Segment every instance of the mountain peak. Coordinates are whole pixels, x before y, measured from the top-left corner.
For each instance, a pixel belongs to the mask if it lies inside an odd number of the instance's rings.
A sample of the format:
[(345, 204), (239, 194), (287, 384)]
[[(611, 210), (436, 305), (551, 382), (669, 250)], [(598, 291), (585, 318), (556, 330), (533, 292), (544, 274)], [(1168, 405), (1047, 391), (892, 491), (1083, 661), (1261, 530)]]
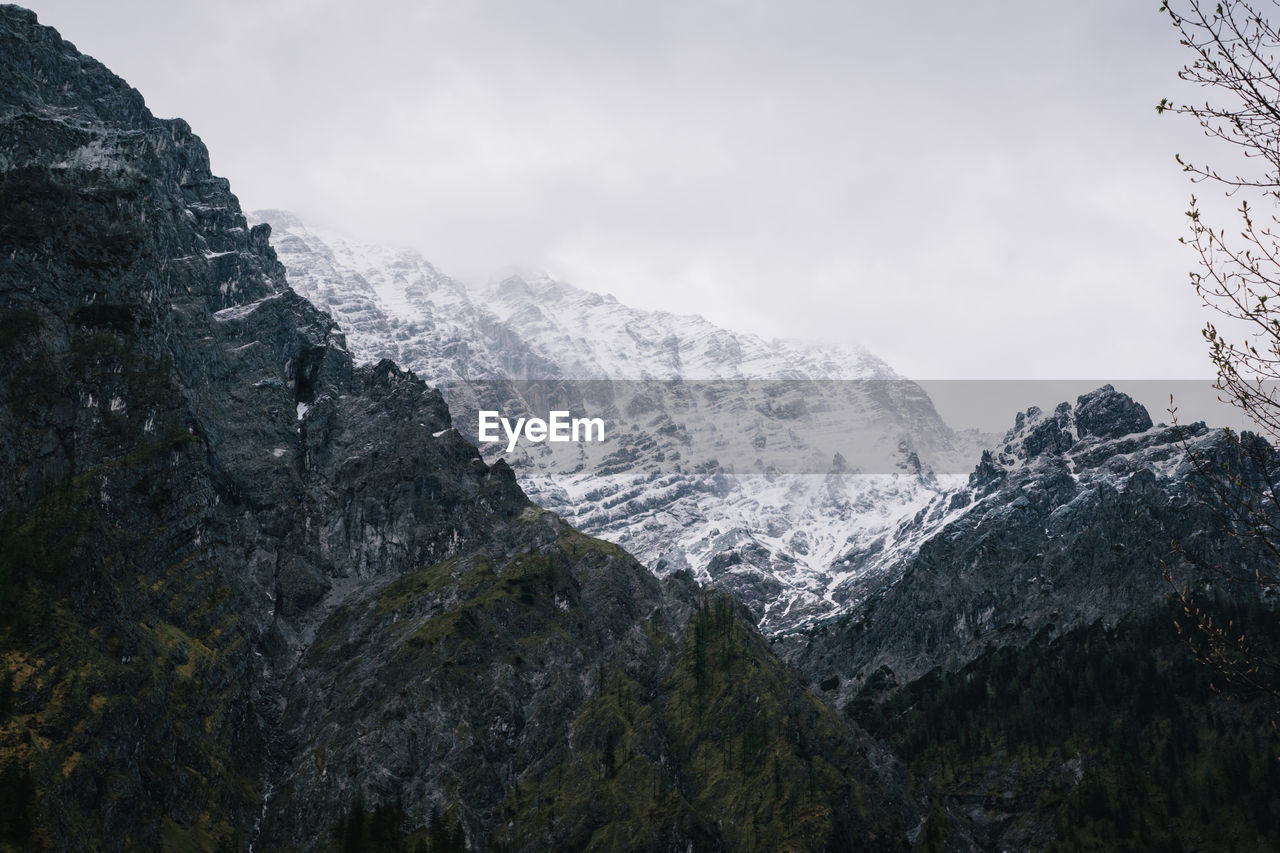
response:
[(1126, 394), (1116, 391), (1112, 385), (1108, 384), (1077, 398), (1075, 410), (1075, 421), (1081, 435), (1090, 435), (1102, 438), (1117, 438), (1128, 434), (1146, 431), (1154, 425), (1146, 409)]
[[(11, 45), (0, 51), (0, 79), (5, 80), (5, 90), (0, 100), (7, 109), (18, 106), (39, 116), (77, 114), (93, 121), (108, 122), (119, 127), (142, 130), (157, 121), (147, 108), (141, 94), (95, 59), (80, 53), (53, 28), (40, 24), (35, 13), (18, 5), (0, 5), (0, 43), (7, 42)], [(49, 86), (51, 80), (79, 81), (79, 85)]]
[(1067, 401), (1060, 402), (1050, 414), (1035, 405), (1016, 415), (1014, 427), (1006, 433), (999, 459), (1006, 465), (1016, 464), (1020, 460), (1028, 461), (1039, 456), (1066, 453), (1085, 440), (1109, 440), (1151, 430), (1153, 423), (1146, 409), (1130, 397), (1108, 384), (1078, 397), (1074, 405)]
[(29, 26), (38, 25), (38, 20), (35, 12), (20, 6), (12, 4), (0, 4), (0, 18)]
[(275, 225), (275, 247), (297, 291), (332, 313), (346, 330), (356, 358), (371, 361), (387, 356), (412, 366), (418, 374), (437, 381), (458, 376), (468, 379), (541, 378), (635, 380), (654, 379), (901, 379), (887, 364), (857, 345), (826, 345), (764, 338), (727, 329), (696, 315), (639, 309), (619, 301), (616, 297), (557, 279), (545, 270), (508, 267), (485, 288), (466, 289), (413, 252), (387, 249), (309, 227), (300, 217), (287, 211), (262, 210), (249, 218)]

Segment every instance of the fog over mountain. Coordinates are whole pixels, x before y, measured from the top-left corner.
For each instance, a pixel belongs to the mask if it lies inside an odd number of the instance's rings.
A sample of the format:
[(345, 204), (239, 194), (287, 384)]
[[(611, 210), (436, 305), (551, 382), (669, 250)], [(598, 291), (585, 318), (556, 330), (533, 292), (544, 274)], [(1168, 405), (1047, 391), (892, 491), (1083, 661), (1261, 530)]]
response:
[(482, 281), (503, 263), (547, 270), (558, 280), (580, 283), (641, 309), (701, 314), (722, 327), (773, 337), (860, 343), (913, 379), (1193, 378), (1211, 375), (1199, 345), (1200, 305), (1185, 281), (1193, 260), (1177, 246), (1189, 193), (1172, 154), (1195, 154), (1201, 141), (1194, 129), (1152, 109), (1161, 97), (1186, 95), (1173, 73), (1182, 62), (1172, 29), (1153, 4), (1090, 0), (1070, 6), (984, 2), (960, 4), (661, 2), (630, 4), (588, 2), (313, 2), (232, 0), (217, 7), (144, 1), (36, 0), (35, 11), (146, 91), (153, 110), (192, 121), (246, 206), (294, 209), (315, 224), (418, 250), (459, 280)]

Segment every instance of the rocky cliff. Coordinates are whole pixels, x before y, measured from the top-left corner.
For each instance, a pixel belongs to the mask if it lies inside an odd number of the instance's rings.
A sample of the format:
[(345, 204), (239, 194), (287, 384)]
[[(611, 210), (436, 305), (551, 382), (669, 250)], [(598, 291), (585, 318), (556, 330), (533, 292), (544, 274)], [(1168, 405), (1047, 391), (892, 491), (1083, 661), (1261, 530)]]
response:
[(799, 685), (733, 605), (708, 599), (683, 575), (660, 582), (618, 548), (586, 537), (531, 505), (504, 464), (489, 465), (452, 427), (442, 396), (389, 361), (356, 367), (333, 320), (290, 289), (263, 225), (249, 228), (226, 181), (211, 174), (207, 151), (185, 122), (152, 117), (137, 92), (16, 6), (0, 6), (0, 680), (0, 793), (6, 805), (0, 843), (15, 849), (310, 849), (380, 838), (429, 842), (442, 814), (471, 847), (706, 849), (902, 848), (919, 810), (890, 758)]
[(1181, 425), (1154, 424), (1144, 407), (1106, 385), (1048, 413), (1035, 408), (1019, 414), (1002, 442), (979, 459), (966, 487), (936, 500), (895, 534), (918, 543), (886, 566), (886, 575), (871, 583), (859, 581), (847, 593), (854, 604), (845, 614), (786, 640), (789, 657), (817, 680), (827, 682), (838, 702), (872, 673), (905, 684), (935, 668), (957, 670), (991, 648), (1024, 645), (1046, 629), (1051, 636), (1098, 623), (1109, 624), (1159, 605), (1174, 589), (1164, 578), (1167, 567), (1180, 585), (1209, 583), (1204, 566), (1226, 567), (1246, 579), (1267, 560), (1249, 538), (1232, 535), (1231, 516), (1193, 460), (1211, 472), (1229, 469), (1263, 487), (1275, 453), (1246, 434), (1244, 441), (1262, 456), (1242, 452), (1238, 439), (1200, 423)]
[(1106, 386), (1047, 412), (1034, 408), (1019, 414), (1003, 441), (980, 459), (966, 486), (939, 498), (895, 531), (888, 544), (910, 544), (880, 564), (879, 577), (854, 576), (844, 614), (775, 640), (773, 648), (805, 672), (827, 700), (887, 740), (917, 778), (930, 780), (939, 804), (960, 817), (967, 842), (983, 850), (1204, 849), (1271, 849), (1277, 844), (1280, 778), (1272, 766), (1280, 748), (1274, 729), (1275, 702), (1264, 689), (1231, 681), (1210, 663), (1194, 617), (1169, 597), (1184, 588), (1217, 624), (1248, 636), (1250, 665), (1271, 673), (1280, 654), (1273, 588), (1254, 579), (1271, 571), (1276, 452), (1259, 438), (1193, 425), (1157, 425), (1135, 401)]

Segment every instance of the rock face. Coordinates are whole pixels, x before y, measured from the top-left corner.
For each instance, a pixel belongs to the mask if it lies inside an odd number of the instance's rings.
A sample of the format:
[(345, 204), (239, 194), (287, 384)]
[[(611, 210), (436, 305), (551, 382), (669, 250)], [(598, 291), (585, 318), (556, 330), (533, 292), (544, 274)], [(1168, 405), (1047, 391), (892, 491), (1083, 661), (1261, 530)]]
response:
[(210, 175), (207, 151), (184, 122), (151, 117), (138, 93), (17, 6), (0, 6), (0, 575), (0, 783), (7, 807), (0, 842), (24, 849), (323, 849), (347, 812), (403, 815), (395, 830), (422, 839), (434, 807), (462, 829), (472, 846), (535, 850), (587, 846), (680, 849), (901, 848), (920, 817), (890, 759), (798, 684), (733, 605), (707, 600), (684, 574), (661, 582), (615, 546), (587, 538), (529, 503), (506, 464), (489, 465), (454, 428), (442, 396), (387, 360), (356, 367), (335, 322), (289, 288), (264, 224), (249, 228), (225, 180)]
[(1213, 469), (1230, 460), (1235, 471), (1257, 470), (1223, 431), (1196, 424), (1184, 427), (1154, 426), (1144, 408), (1108, 385), (1046, 413), (1034, 407), (1020, 415), (996, 452), (984, 454), (965, 488), (928, 507), (898, 535), (913, 538), (919, 545), (904, 552), (881, 580), (852, 596), (858, 603), (841, 616), (785, 641), (786, 655), (813, 678), (831, 685), (828, 698), (840, 703), (870, 675), (904, 685), (935, 668), (955, 670), (990, 648), (1024, 644), (1047, 628), (1051, 636), (1079, 626), (1107, 624), (1150, 609), (1172, 590), (1163, 576), (1167, 564), (1183, 584), (1197, 579), (1187, 554), (1211, 565), (1241, 566), (1246, 578), (1262, 563), (1246, 544), (1225, 535), (1222, 513), (1188, 455), (1188, 449)]
[(659, 575), (687, 569), (702, 583), (730, 592), (747, 605), (765, 632), (786, 631), (839, 611), (852, 578), (879, 578), (889, 535), (934, 499), (964, 484), (963, 473), (987, 437), (954, 432), (940, 419), (926, 393), (865, 350), (764, 340), (718, 327), (700, 317), (642, 311), (543, 275), (511, 274), (488, 288), (466, 288), (417, 255), (314, 230), (284, 211), (260, 211), (253, 216), (272, 225), (278, 250), (295, 288), (340, 319), (358, 361), (393, 357), (420, 374), (441, 378), (456, 424), (472, 439), (479, 407), (546, 417), (545, 398), (575, 412), (606, 418), (613, 441), (603, 445), (509, 453), (504, 445), (482, 445), (488, 459), (506, 458), (529, 495), (587, 532), (620, 543)]

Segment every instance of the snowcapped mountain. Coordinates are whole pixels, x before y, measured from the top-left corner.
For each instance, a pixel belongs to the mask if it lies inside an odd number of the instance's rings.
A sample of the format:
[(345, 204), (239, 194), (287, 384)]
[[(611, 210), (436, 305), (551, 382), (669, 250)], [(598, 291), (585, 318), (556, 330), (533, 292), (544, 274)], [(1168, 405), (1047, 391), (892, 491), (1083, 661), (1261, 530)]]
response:
[(591, 534), (619, 543), (660, 574), (687, 568), (702, 582), (730, 590), (753, 610), (765, 631), (786, 631), (840, 609), (840, 590), (916, 542), (912, 537), (890, 548), (885, 542), (924, 509), (960, 487), (988, 437), (952, 431), (939, 417), (926, 393), (863, 348), (773, 341), (724, 329), (699, 316), (643, 311), (541, 274), (510, 274), (488, 287), (471, 289), (443, 274), (415, 252), (375, 246), (311, 228), (286, 212), (264, 210), (251, 217), (273, 226), (273, 243), (295, 289), (336, 318), (357, 360), (394, 359), (444, 391), (458, 430), (474, 441), (479, 409), (544, 416), (551, 406), (607, 420), (609, 440), (600, 444), (480, 445), (489, 461), (505, 457), (532, 498)]
[(251, 222), (269, 222), (273, 229), (272, 243), (294, 289), (331, 314), (345, 332), (353, 353), (362, 360), (389, 358), (436, 382), (470, 376), (494, 377), (508, 374), (516, 364), (500, 360), (502, 353), (519, 360), (514, 342), (504, 340), (500, 331), (491, 340), (486, 332), (496, 318), (479, 308), (464, 286), (436, 269), (417, 252), (390, 249), (356, 241), (337, 234), (310, 230), (290, 212), (267, 210), (248, 214)]
[(936, 497), (862, 556), (853, 555), (850, 572), (833, 585), (832, 595), (847, 612), (786, 643), (786, 655), (813, 679), (833, 686), (841, 702), (871, 673), (884, 667), (898, 683), (906, 683), (934, 668), (957, 669), (994, 646), (1022, 645), (1045, 629), (1054, 635), (1097, 622), (1112, 623), (1164, 600), (1170, 591), (1165, 569), (1181, 584), (1203, 589), (1214, 580), (1204, 565), (1226, 566), (1250, 584), (1260, 557), (1250, 536), (1223, 533), (1234, 513), (1225, 509), (1204, 471), (1227, 472), (1252, 480), (1275, 466), (1275, 451), (1254, 437), (1237, 444), (1225, 431), (1201, 423), (1179, 426), (1154, 424), (1144, 407), (1108, 385), (1047, 412), (1033, 407), (1019, 414), (1002, 442), (983, 455), (963, 487)]
[(619, 303), (613, 296), (587, 291), (540, 273), (511, 274), (491, 286), (473, 291), (436, 269), (416, 251), (378, 246), (306, 225), (287, 211), (263, 210), (250, 214), (250, 221), (272, 224), (272, 244), (287, 269), (292, 287), (332, 314), (346, 332), (353, 350), (367, 358), (391, 358), (411, 366), (425, 378), (508, 379), (633, 380), (662, 379), (901, 379), (887, 364), (858, 346), (839, 347), (764, 339), (723, 329), (697, 315), (641, 311)]
[(486, 308), (526, 340), (535, 341), (542, 352), (553, 355), (565, 378), (624, 380), (659, 379), (705, 380), (716, 379), (901, 379), (885, 363), (861, 347), (834, 347), (787, 341), (766, 342), (757, 336), (735, 333), (709, 322), (699, 316), (637, 310), (618, 302), (613, 296), (586, 291), (539, 273), (508, 276), (483, 293)]

